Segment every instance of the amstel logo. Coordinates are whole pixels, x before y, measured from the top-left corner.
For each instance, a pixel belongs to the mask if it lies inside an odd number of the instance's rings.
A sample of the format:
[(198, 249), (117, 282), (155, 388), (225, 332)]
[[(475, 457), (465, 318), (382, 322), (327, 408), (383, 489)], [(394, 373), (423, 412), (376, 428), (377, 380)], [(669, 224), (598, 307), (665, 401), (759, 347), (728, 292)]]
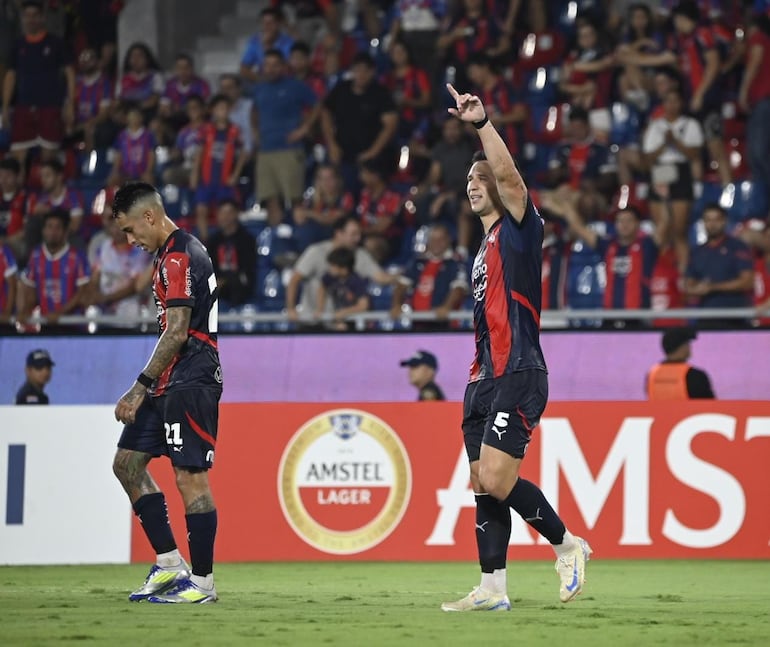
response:
[(383, 541), (398, 525), (406, 509), (411, 494), (411, 469), (407, 453), (398, 436), (384, 421), (364, 411), (342, 409), (325, 412), (304, 424), (290, 440), (282, 456), (278, 474), (278, 490), (283, 513), (295, 532), (306, 542), (319, 550), (334, 554), (353, 554), (367, 550)]

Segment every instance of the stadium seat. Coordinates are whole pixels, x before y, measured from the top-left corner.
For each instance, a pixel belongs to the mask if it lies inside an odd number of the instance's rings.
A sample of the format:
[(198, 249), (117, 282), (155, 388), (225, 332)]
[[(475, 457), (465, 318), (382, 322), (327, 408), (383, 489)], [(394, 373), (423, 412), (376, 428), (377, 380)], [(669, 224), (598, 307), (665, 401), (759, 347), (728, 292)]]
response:
[(641, 120), (637, 110), (628, 104), (621, 102), (614, 102), (611, 107), (612, 124), (610, 134), (610, 143), (621, 146), (625, 146), (639, 142), (640, 138)]
[(80, 185), (83, 187), (88, 186), (100, 188), (104, 185), (111, 171), (112, 166), (111, 155), (109, 149), (95, 149), (81, 155), (79, 164), (80, 170)]
[(369, 309), (373, 311), (386, 311), (390, 309), (392, 302), (393, 290), (392, 286), (388, 285), (383, 286), (373, 282), (369, 284), (367, 291), (370, 299), (370, 305)]
[(270, 312), (279, 312), (283, 310), (285, 305), (285, 288), (283, 283), (281, 271), (276, 268), (273, 268), (266, 271), (263, 271), (258, 274), (259, 287), (258, 304), (260, 310)]
[(551, 66), (560, 64), (564, 51), (565, 44), (564, 37), (557, 31), (547, 31), (539, 34), (530, 33), (522, 39), (522, 43), (519, 52), (519, 58), (516, 64), (517, 71), (524, 72), (543, 67)]
[(734, 185), (735, 189), (732, 195), (732, 204), (727, 207), (729, 220), (733, 225), (754, 218), (765, 219), (768, 212), (768, 203), (767, 192), (764, 186), (758, 183), (749, 181), (744, 181)]
[(706, 205), (712, 203), (719, 203), (722, 197), (723, 189), (719, 183), (711, 182), (706, 182), (702, 184), (701, 194), (697, 196), (692, 206), (690, 216), (690, 221), (694, 222), (700, 219)]

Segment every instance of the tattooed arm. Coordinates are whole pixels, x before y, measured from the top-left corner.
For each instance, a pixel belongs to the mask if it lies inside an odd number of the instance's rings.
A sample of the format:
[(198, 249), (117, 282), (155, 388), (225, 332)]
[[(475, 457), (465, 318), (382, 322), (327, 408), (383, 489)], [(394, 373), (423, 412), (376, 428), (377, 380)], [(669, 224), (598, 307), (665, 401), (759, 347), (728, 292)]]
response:
[[(186, 306), (168, 307), (166, 315), (166, 329), (159, 338), (152, 355), (142, 372), (153, 380), (160, 376), (183, 346), (187, 340), (191, 314), (191, 308)], [(136, 413), (146, 394), (147, 388), (136, 381), (129, 390), (118, 401), (115, 411), (116, 420), (126, 423), (134, 422)]]

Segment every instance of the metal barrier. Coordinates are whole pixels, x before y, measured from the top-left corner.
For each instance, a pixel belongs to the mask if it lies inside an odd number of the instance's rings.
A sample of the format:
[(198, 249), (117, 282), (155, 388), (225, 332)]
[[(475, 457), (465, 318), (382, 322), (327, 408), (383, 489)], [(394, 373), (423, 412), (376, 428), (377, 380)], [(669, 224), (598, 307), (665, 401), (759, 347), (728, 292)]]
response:
[[(649, 309), (576, 309), (546, 310), (541, 313), (541, 328), (546, 329), (564, 329), (579, 326), (578, 322), (594, 322), (598, 325), (605, 321), (624, 321), (683, 320), (693, 322), (704, 320), (732, 321), (744, 328), (747, 321), (756, 322), (757, 318), (764, 315), (770, 317), (770, 313), (759, 312), (754, 308), (726, 309), (692, 309), (653, 310)], [(88, 332), (96, 333), (101, 325), (113, 329), (137, 330), (150, 333), (156, 330), (157, 321), (154, 313), (149, 310), (134, 318), (129, 318), (97, 313), (61, 316), (54, 324), (59, 327), (87, 327)], [(314, 323), (308, 319), (292, 323), (283, 312), (262, 312), (245, 308), (237, 312), (232, 311), (219, 314), (218, 320), (220, 324), (240, 324), (245, 332), (251, 332), (250, 328), (258, 324), (275, 324), (278, 332), (287, 332), (297, 327)], [(371, 311), (350, 316), (348, 320), (354, 322), (355, 330), (366, 330), (371, 323), (381, 324), (380, 330), (407, 329), (411, 322), (440, 322), (433, 312), (405, 312), (395, 321), (388, 311)], [(17, 332), (38, 332), (42, 327), (48, 325), (45, 318), (36, 317), (30, 320), (27, 326), (16, 324)], [(448, 320), (470, 325), (473, 321), (473, 310), (462, 310), (449, 313)], [(317, 323), (332, 322), (331, 316), (326, 316)]]

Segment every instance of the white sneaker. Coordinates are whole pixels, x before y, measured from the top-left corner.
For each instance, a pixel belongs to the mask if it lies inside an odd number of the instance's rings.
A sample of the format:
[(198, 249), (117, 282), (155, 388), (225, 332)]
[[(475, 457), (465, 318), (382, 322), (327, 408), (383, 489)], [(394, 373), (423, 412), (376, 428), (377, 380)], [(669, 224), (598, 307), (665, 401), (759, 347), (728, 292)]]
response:
[(441, 609), (446, 612), (465, 611), (510, 611), (511, 605), (508, 596), (504, 594), (492, 593), (485, 590), (480, 587), (475, 587), (466, 597), (454, 602), (446, 602), (441, 605)]
[(129, 595), (129, 601), (140, 601), (145, 600), (151, 596), (162, 592), (173, 587), (179, 582), (188, 578), (190, 574), (190, 567), (183, 559), (178, 566), (166, 568), (157, 565), (153, 565), (145, 581), (141, 587)]
[(582, 588), (585, 581), (585, 564), (589, 561), (592, 551), (588, 543), (583, 539), (579, 537), (575, 537), (575, 548), (569, 555), (560, 557), (556, 560), (555, 567), (560, 579), (560, 600), (565, 603), (573, 600), (576, 596), (582, 592)]

